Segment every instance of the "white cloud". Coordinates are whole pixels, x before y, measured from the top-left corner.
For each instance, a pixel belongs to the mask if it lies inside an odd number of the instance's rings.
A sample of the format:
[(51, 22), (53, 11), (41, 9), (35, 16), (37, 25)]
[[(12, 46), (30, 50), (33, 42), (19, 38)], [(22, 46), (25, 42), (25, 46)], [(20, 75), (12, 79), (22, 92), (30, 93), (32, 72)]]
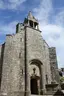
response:
[(1, 0), (0, 1), (0, 9), (11, 9), (18, 10), (20, 8), (17, 8), (21, 5), (22, 7), (22, 4), (27, 0), (7, 0), (6, 2)]
[[(40, 5), (37, 9), (36, 7), (33, 11), (36, 13), (36, 19), (37, 17), (39, 21), (43, 24), (47, 24), (48, 22), (49, 15), (51, 14), (53, 9), (52, 8), (52, 4), (51, 0), (41, 0)], [(43, 22), (42, 23), (42, 21), (43, 21)]]
[[(64, 12), (62, 8), (62, 10), (58, 12), (59, 13), (55, 15), (57, 16), (53, 15), (55, 16), (52, 16), (52, 13), (54, 13), (53, 5), (52, 4), (52, 0), (41, 0), (41, 2), (39, 6), (39, 8), (35, 8), (34, 10), (36, 18), (38, 18), (40, 23), (40, 28), (42, 31), (42, 35), (46, 41), (50, 46), (56, 47), (57, 51), (56, 49), (57, 52), (58, 60), (59, 67), (64, 67), (63, 63), (64, 65), (64, 57), (63, 59), (64, 55), (63, 57), (64, 53), (63, 54), (64, 50), (64, 27), (63, 29), (64, 23)], [(50, 17), (54, 18), (52, 20), (53, 24), (49, 22), (51, 18)]]
[(15, 28), (16, 30), (16, 25), (18, 22), (19, 21), (14, 21), (6, 25), (4, 24), (1, 25), (0, 23), (0, 34), (12, 34), (16, 32)]
[(44, 31), (44, 33), (42, 34), (46, 35), (50, 35), (55, 34), (53, 35), (57, 34), (61, 34), (61, 30), (62, 32), (64, 28), (61, 27), (61, 26), (50, 24), (48, 24), (43, 26), (41, 25), (40, 24), (40, 29)]
[(62, 9), (56, 16), (55, 23), (59, 25), (64, 27), (64, 9)]

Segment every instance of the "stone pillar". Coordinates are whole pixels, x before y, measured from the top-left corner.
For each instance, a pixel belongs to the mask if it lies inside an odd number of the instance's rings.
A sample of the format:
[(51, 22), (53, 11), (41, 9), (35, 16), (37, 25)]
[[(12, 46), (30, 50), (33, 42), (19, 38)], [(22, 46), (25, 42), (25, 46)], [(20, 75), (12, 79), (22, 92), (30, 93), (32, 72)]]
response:
[(37, 79), (38, 85), (38, 95), (40, 95), (40, 77), (38, 81)]
[(26, 67), (27, 67), (27, 73), (26, 71), (27, 75), (27, 79), (26, 77), (27, 81), (27, 85), (26, 88), (27, 96), (31, 95), (30, 94), (30, 77), (29, 72), (29, 68), (28, 63)]
[(35, 28), (34, 25), (34, 21), (33, 24), (33, 28)]
[(39, 25), (38, 23), (37, 28), (39, 31)]
[(29, 19), (28, 21), (28, 26), (30, 26)]
[(44, 80), (44, 76), (43, 71), (44, 73), (43, 69), (43, 65), (41, 65), (41, 94), (44, 94), (45, 92), (45, 87)]
[(26, 26), (25, 29), (25, 96), (30, 96), (30, 82), (29, 71), (29, 67), (27, 57), (27, 35)]

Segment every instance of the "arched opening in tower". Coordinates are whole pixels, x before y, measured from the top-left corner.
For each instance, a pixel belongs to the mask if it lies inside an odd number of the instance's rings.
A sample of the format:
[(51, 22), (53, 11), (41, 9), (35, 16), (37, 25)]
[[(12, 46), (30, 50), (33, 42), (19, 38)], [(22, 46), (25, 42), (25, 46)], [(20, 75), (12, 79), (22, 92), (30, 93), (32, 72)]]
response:
[(33, 27), (33, 21), (30, 20), (30, 27)]

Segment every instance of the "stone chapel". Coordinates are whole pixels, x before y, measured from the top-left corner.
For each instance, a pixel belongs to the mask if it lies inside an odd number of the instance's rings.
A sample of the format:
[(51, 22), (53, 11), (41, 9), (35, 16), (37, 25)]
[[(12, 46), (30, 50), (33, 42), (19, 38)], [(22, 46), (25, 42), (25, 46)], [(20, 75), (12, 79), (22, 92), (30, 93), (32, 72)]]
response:
[(23, 23), (18, 23), (16, 26), (16, 34), (7, 34), (6, 37), (6, 42), (5, 40), (4, 44), (0, 45), (0, 94), (1, 94), (0, 96), (22, 96), (41, 95), (46, 96), (48, 95), (53, 96), (54, 92), (56, 92), (59, 87), (59, 77), (58, 68), (56, 52), (56, 48), (54, 47), (50, 47), (43, 38), (41, 34), (41, 32), (39, 28), (39, 23), (37, 19), (33, 16), (31, 12), (29, 12), (28, 16), (25, 18)]

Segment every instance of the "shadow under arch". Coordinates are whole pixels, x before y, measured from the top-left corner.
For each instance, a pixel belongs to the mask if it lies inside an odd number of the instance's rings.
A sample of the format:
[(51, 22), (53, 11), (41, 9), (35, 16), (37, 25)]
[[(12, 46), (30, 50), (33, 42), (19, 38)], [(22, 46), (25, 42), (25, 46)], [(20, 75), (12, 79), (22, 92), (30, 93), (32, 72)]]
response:
[(43, 65), (43, 64), (40, 60), (36, 59), (31, 59), (33, 60), (30, 60), (29, 64), (30, 62), (30, 66), (32, 64), (33, 66), (33, 64), (39, 67), (39, 69), (41, 69), (41, 65)]

